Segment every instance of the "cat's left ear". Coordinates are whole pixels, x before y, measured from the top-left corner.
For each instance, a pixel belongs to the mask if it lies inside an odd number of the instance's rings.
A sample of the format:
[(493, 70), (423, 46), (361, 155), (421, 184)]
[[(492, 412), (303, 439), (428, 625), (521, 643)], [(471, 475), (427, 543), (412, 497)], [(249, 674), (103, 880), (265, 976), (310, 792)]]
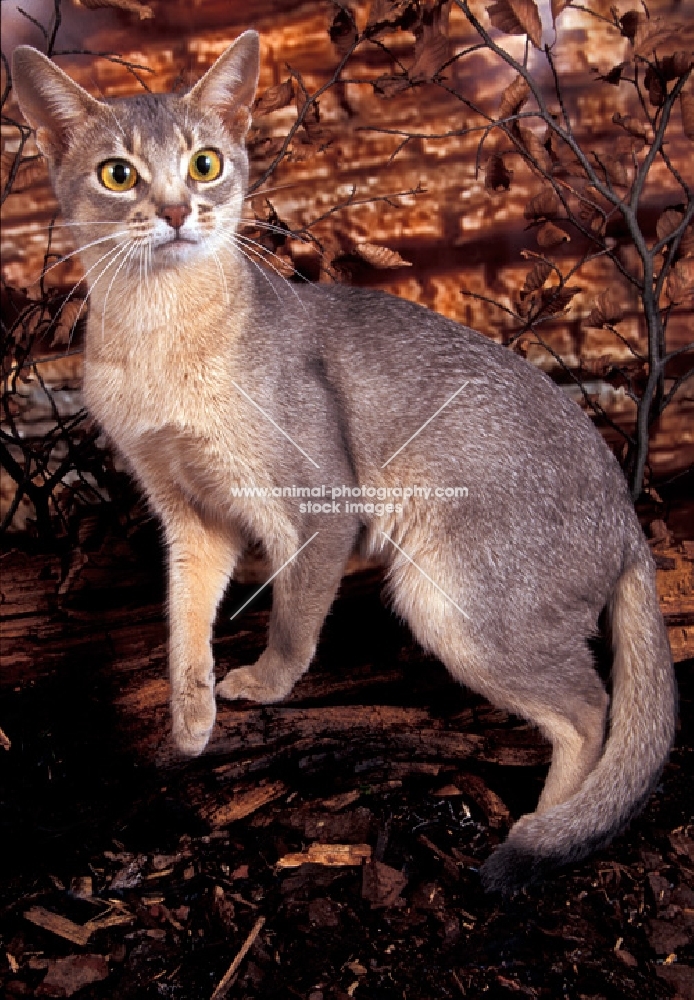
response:
[(259, 34), (253, 30), (248, 30), (241, 35), (217, 60), (201, 79), (184, 98), (185, 102), (195, 106), (204, 113), (212, 109), (220, 116), (229, 130), (238, 138), (243, 138), (250, 124), (252, 106), (258, 84), (260, 55)]
[(70, 78), (53, 62), (40, 52), (30, 46), (22, 45), (15, 50), (13, 58), (12, 80), (20, 108), (25, 118), (36, 131), (36, 140), (39, 148), (51, 161), (58, 162), (63, 154), (69, 147), (73, 131), (83, 126), (90, 118), (103, 112), (104, 106)]

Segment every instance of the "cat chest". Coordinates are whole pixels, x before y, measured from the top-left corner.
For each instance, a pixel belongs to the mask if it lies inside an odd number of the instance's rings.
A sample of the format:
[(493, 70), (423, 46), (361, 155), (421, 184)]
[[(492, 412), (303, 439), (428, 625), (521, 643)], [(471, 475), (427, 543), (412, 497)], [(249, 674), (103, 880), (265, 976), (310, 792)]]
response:
[(123, 364), (98, 361), (85, 364), (84, 394), (88, 407), (119, 447), (126, 452), (144, 436), (168, 427), (172, 433), (207, 436), (211, 427), (222, 427), (227, 416), (232, 386), (229, 379), (202, 369), (200, 365), (188, 366), (181, 363), (165, 365), (160, 363), (146, 364), (140, 358), (135, 364)]
[(155, 478), (175, 485), (187, 495), (210, 504), (228, 501), (231, 486), (240, 482), (254, 482), (264, 475), (261, 441), (255, 440), (253, 427), (240, 418), (233, 404), (236, 396), (233, 384), (212, 366), (184, 371), (172, 369), (164, 379), (161, 371), (149, 373), (148, 379), (121, 366), (99, 363), (85, 365), (85, 394), (87, 404), (116, 446), (127, 459), (140, 479), (146, 483)]

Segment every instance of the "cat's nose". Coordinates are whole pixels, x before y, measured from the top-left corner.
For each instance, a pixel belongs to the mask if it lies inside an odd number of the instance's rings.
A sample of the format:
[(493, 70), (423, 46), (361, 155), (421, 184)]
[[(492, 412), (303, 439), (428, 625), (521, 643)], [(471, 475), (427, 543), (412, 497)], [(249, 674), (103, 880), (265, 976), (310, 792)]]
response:
[(157, 212), (158, 216), (166, 220), (169, 225), (176, 230), (180, 229), (186, 219), (191, 213), (191, 208), (188, 204), (180, 203), (181, 204), (166, 205), (159, 208)]

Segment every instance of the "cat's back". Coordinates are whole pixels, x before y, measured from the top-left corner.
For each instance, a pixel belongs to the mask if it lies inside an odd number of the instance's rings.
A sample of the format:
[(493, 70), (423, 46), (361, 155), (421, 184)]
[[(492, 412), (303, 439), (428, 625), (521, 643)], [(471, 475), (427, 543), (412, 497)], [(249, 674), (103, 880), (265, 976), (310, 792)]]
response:
[(509, 454), (521, 447), (547, 456), (553, 445), (566, 456), (566, 449), (612, 471), (618, 467), (602, 438), (577, 404), (542, 371), (509, 349), (474, 330), (421, 305), (378, 290), (335, 284), (291, 283), (257, 274), (254, 281), (258, 323), (250, 333), (252, 341), (276, 342), (285, 367), (294, 358), (316, 357), (354, 415), (393, 415), (402, 427), (425, 420), (455, 393), (456, 411), (464, 413), (466, 428), (480, 440), (496, 439), (496, 449)]

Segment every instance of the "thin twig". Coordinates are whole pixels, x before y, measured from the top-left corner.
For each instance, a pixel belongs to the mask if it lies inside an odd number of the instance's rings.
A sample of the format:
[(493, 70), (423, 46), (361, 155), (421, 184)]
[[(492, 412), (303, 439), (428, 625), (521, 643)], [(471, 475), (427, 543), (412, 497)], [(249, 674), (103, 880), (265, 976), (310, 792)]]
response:
[(233, 984), (233, 980), (241, 963), (252, 946), (265, 922), (265, 917), (260, 916), (256, 921), (248, 936), (223, 977), (218, 984), (211, 997), (211, 1000), (223, 1000), (227, 995), (229, 990)]

